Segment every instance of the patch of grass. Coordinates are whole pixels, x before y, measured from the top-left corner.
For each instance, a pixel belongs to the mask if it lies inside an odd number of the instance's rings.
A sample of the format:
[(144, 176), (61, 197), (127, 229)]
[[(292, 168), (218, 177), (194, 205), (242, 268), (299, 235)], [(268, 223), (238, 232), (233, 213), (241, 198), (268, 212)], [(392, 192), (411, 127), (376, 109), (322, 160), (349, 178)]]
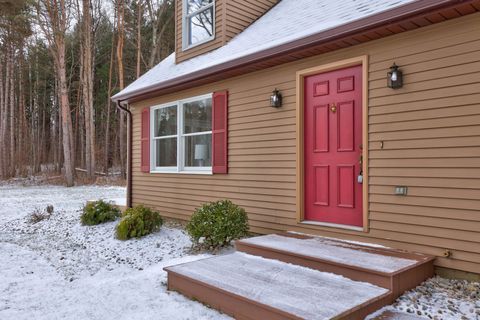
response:
[(106, 202), (103, 200), (98, 200), (98, 201), (87, 203), (83, 209), (83, 212), (81, 216), (81, 223), (84, 225), (96, 225), (107, 222), (116, 220), (121, 214), (121, 211), (111, 203)]
[(116, 237), (121, 240), (127, 240), (133, 238), (139, 238), (156, 231), (159, 230), (163, 223), (163, 219), (158, 212), (140, 205), (133, 208), (130, 208), (125, 211), (120, 222), (118, 224), (116, 228)]

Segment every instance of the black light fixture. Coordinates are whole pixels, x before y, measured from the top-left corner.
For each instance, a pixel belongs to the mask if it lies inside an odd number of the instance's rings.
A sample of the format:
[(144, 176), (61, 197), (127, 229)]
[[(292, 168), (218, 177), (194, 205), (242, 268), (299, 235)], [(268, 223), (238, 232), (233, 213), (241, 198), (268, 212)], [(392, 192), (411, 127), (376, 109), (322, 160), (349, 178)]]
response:
[(272, 92), (272, 94), (270, 98), (270, 106), (273, 107), (277, 108), (281, 107), (282, 103), (282, 96), (280, 92), (276, 89)]
[(403, 85), (403, 80), (402, 71), (400, 71), (398, 66), (394, 63), (390, 68), (390, 72), (387, 73), (387, 85), (389, 88), (396, 89), (401, 88)]

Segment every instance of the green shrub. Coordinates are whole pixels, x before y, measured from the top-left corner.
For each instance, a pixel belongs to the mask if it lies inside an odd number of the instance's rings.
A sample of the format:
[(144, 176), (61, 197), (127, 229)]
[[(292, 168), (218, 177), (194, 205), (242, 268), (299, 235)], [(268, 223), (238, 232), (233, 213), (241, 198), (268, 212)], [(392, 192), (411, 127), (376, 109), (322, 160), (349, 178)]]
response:
[(138, 238), (144, 236), (153, 232), (159, 229), (163, 225), (163, 220), (159, 213), (143, 206), (136, 206), (136, 207), (127, 209), (124, 213), (121, 220), (118, 224), (116, 228), (116, 237), (121, 240), (125, 240), (136, 237)]
[(98, 201), (87, 203), (83, 209), (83, 212), (81, 216), (81, 221), (83, 225), (95, 225), (115, 220), (121, 215), (121, 211), (111, 203), (106, 202), (102, 200), (98, 200)]
[(187, 225), (186, 229), (196, 246), (212, 249), (227, 245), (233, 240), (246, 236), (248, 233), (248, 218), (244, 209), (227, 200), (219, 201), (205, 204), (194, 212), (190, 221)]

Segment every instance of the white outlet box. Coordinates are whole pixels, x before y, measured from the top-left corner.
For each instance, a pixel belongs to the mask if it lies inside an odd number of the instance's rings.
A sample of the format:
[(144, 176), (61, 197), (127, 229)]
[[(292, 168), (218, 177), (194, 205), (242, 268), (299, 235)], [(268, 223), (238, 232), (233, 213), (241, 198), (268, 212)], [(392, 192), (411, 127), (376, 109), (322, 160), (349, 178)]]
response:
[(396, 186), (395, 189), (395, 195), (399, 195), (406, 196), (408, 191), (408, 187), (406, 186)]

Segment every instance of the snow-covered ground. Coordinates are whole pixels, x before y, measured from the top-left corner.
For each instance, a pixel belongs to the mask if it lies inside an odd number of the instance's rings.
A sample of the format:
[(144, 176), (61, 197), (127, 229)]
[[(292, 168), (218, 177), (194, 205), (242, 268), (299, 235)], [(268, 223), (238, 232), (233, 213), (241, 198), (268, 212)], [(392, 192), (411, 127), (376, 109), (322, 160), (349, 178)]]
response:
[[(454, 280), (437, 277), (428, 280), (421, 285), (403, 295), (391, 306), (384, 308), (384, 310), (390, 310), (397, 311), (427, 319), (442, 320), (480, 320), (480, 282), (471, 282), (464, 280)], [(374, 314), (379, 314), (379, 311)]]
[[(191, 242), (183, 230), (173, 225), (164, 226), (160, 231), (139, 240), (120, 241), (113, 238), (115, 222), (92, 227), (82, 226), (79, 222), (80, 210), (88, 199), (115, 199), (124, 197), (126, 189), (118, 187), (107, 187), (87, 186), (68, 188), (57, 186), (33, 186), (3, 185), (0, 189), (0, 319), (10, 320), (33, 319), (143, 319), (226, 319), (230, 318), (178, 294), (166, 291), (166, 274), (162, 267), (207, 257), (207, 255), (193, 255), (189, 253)], [(36, 209), (43, 210), (48, 205), (54, 205), (54, 212), (50, 219), (33, 224), (28, 221), (31, 213)]]
[[(113, 238), (115, 222), (92, 227), (82, 226), (79, 222), (80, 210), (87, 200), (98, 199), (118, 199), (124, 197), (126, 189), (119, 187), (86, 186), (69, 188), (57, 186), (24, 186), (15, 183), (0, 185), (0, 320), (35, 319), (41, 320), (70, 319), (88, 320), (93, 319), (137, 319), (146, 320), (153, 319), (184, 320), (231, 319), (226, 316), (173, 292), (166, 291), (166, 274), (163, 267), (209, 257), (205, 254), (193, 255), (190, 250), (191, 243), (183, 229), (170, 223), (162, 227), (160, 231), (139, 240), (120, 241)], [(393, 305), (386, 308), (430, 319), (447, 320), (480, 320), (480, 283), (473, 283), (434, 278), (399, 298)], [(29, 222), (30, 214), (36, 210), (44, 210), (49, 205), (54, 205), (54, 212), (50, 219), (33, 224)]]

